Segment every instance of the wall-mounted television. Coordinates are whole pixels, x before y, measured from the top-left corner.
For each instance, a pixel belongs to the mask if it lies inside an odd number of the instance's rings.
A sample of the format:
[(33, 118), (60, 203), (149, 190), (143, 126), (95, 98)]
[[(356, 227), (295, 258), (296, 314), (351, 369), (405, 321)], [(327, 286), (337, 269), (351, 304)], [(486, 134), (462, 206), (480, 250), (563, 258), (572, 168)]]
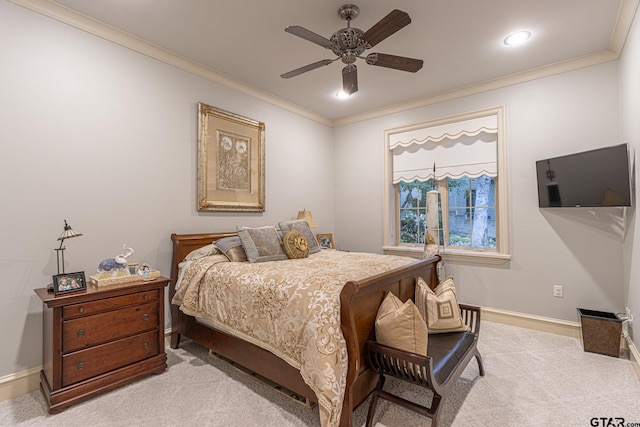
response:
[(536, 161), (539, 207), (543, 208), (556, 207), (594, 207), (631, 206), (631, 188), (629, 154), (627, 143), (593, 150)]

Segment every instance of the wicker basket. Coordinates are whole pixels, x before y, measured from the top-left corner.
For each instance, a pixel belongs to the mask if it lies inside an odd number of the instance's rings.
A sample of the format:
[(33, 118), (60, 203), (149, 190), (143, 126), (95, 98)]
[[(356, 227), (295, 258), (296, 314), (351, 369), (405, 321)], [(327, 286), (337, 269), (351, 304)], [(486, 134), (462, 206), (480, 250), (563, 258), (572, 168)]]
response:
[(602, 354), (614, 357), (619, 357), (621, 338), (622, 321), (613, 313), (583, 309), (579, 308), (578, 312), (581, 324), (584, 351)]

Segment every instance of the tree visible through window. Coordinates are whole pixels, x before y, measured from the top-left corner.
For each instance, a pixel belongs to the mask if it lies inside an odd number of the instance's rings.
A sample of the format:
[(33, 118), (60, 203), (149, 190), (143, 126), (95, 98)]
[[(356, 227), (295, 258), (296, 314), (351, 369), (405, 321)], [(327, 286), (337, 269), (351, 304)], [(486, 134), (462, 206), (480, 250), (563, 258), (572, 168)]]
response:
[[(445, 246), (452, 246), (469, 249), (495, 250), (496, 246), (495, 178), (483, 175), (477, 178), (443, 179), (437, 182), (442, 196), (442, 213), (448, 213), (444, 217), (444, 235), (439, 243)], [(432, 180), (422, 182), (417, 180), (409, 183), (401, 182), (396, 184), (399, 193), (400, 243), (405, 244), (424, 244), (424, 236), (426, 209), (426, 192), (433, 189)]]
[[(387, 165), (389, 186), (385, 186), (385, 201), (389, 202), (389, 209), (385, 215), (385, 221), (388, 226), (385, 232), (385, 253), (418, 253), (418, 247), (425, 243), (425, 229), (446, 249), (444, 253), (452, 259), (499, 263), (509, 259), (507, 180), (504, 128), (504, 107), (496, 107), (387, 130), (385, 136), (388, 149), (384, 158)], [(437, 218), (426, 207), (436, 205), (439, 198), (440, 207)], [(437, 196), (431, 192), (434, 185), (438, 192)]]
[(401, 182), (398, 184), (399, 188), (400, 205), (400, 238), (402, 243), (424, 243), (424, 238), (426, 211), (426, 195), (433, 187), (430, 182), (414, 181), (410, 183)]

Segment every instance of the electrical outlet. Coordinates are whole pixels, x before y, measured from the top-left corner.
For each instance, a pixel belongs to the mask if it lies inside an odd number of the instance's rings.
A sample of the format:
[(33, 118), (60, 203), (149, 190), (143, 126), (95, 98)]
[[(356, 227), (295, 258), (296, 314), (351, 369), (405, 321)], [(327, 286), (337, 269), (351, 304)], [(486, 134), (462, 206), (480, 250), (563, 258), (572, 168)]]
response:
[(553, 290), (553, 296), (558, 298), (562, 298), (563, 296), (563, 286), (561, 285), (554, 285)]

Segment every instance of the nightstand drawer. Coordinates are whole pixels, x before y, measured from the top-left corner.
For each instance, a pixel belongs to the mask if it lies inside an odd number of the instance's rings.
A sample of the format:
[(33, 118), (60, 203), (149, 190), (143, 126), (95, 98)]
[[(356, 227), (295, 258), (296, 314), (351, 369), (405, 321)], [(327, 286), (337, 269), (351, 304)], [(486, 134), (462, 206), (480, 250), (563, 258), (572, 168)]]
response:
[(158, 329), (98, 346), (64, 355), (62, 359), (62, 386), (65, 387), (78, 382), (113, 370), (139, 361), (158, 354)]
[(108, 310), (116, 309), (132, 305), (155, 301), (158, 299), (158, 290), (150, 290), (150, 291), (134, 293), (133, 294), (99, 300), (66, 306), (62, 310), (64, 320), (93, 314)]
[(147, 330), (159, 328), (158, 317), (158, 302), (149, 303), (111, 311), (66, 321), (63, 322), (62, 341), (62, 351), (65, 353), (135, 334)]

